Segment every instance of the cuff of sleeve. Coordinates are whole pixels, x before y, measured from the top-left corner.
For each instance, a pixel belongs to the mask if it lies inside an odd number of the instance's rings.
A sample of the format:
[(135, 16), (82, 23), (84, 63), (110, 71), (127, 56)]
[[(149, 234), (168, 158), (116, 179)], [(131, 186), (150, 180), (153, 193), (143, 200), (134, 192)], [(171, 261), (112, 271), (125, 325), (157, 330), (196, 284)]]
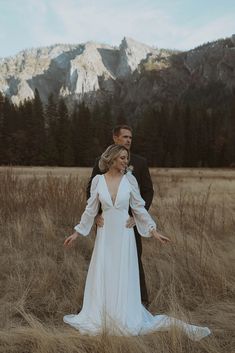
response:
[(78, 225), (74, 227), (74, 230), (80, 234), (80, 235), (85, 236), (88, 234), (83, 234), (85, 233), (81, 230), (79, 225)]

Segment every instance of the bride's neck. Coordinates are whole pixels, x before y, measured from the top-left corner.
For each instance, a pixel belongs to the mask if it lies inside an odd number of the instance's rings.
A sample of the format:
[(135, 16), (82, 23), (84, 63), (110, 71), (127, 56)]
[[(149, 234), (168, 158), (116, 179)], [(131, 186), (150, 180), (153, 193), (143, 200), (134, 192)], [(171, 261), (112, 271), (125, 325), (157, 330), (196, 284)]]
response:
[(123, 172), (119, 170), (114, 168), (110, 168), (106, 173), (106, 175), (110, 176), (111, 177), (119, 177), (123, 175)]

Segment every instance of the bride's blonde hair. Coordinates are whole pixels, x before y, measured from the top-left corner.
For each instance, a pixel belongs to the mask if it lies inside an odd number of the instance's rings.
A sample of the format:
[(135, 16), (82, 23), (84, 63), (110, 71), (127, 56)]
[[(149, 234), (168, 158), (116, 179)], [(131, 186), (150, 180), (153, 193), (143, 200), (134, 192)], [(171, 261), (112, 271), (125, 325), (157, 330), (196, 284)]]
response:
[(130, 155), (129, 151), (125, 146), (116, 144), (111, 144), (103, 153), (99, 161), (99, 168), (102, 173), (104, 173), (108, 171), (116, 158), (117, 158), (122, 151), (126, 151), (128, 154), (128, 160), (130, 159)]

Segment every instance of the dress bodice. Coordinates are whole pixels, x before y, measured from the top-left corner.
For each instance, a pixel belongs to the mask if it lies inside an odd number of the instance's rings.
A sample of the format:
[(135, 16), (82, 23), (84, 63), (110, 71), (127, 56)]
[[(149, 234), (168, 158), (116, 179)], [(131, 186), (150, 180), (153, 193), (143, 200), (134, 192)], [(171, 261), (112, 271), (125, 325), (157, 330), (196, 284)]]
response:
[(102, 208), (103, 212), (107, 211), (108, 209), (113, 208), (125, 210), (129, 210), (130, 195), (131, 189), (129, 184), (125, 178), (124, 174), (119, 184), (116, 196), (114, 201), (112, 200), (108, 187), (107, 183), (103, 174), (99, 178), (99, 182), (97, 188), (99, 199), (101, 203)]
[[(152, 228), (156, 229), (156, 225), (155, 223), (145, 208), (145, 202), (141, 196), (137, 182), (134, 176), (130, 173), (123, 174), (123, 176), (119, 184), (114, 204), (112, 201), (104, 175), (97, 175), (93, 178), (91, 186), (91, 195), (87, 203), (86, 209), (82, 215), (80, 223), (74, 228), (77, 232), (83, 235), (86, 235), (90, 232), (94, 219), (98, 212), (100, 203), (101, 203), (102, 209), (104, 213), (111, 209), (119, 212), (122, 211), (128, 213), (129, 207), (131, 207), (133, 216), (139, 233), (146, 237), (151, 236), (149, 232)], [(118, 212), (115, 216), (118, 217)]]

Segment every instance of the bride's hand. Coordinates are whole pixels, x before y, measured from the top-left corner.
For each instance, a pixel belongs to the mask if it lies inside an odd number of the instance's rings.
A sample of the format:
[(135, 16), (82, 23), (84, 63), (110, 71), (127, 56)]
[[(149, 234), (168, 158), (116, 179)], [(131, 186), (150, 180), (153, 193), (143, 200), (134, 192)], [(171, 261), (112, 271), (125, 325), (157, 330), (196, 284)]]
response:
[(76, 238), (77, 238), (79, 234), (76, 232), (73, 233), (73, 234), (66, 238), (63, 245), (67, 247), (72, 245), (72, 244)]
[(162, 243), (165, 244), (171, 241), (168, 237), (164, 236), (154, 229), (151, 231), (151, 234), (158, 240)]
[(129, 228), (133, 228), (135, 225), (135, 221), (133, 217), (131, 216), (130, 215), (126, 223), (126, 227)]

